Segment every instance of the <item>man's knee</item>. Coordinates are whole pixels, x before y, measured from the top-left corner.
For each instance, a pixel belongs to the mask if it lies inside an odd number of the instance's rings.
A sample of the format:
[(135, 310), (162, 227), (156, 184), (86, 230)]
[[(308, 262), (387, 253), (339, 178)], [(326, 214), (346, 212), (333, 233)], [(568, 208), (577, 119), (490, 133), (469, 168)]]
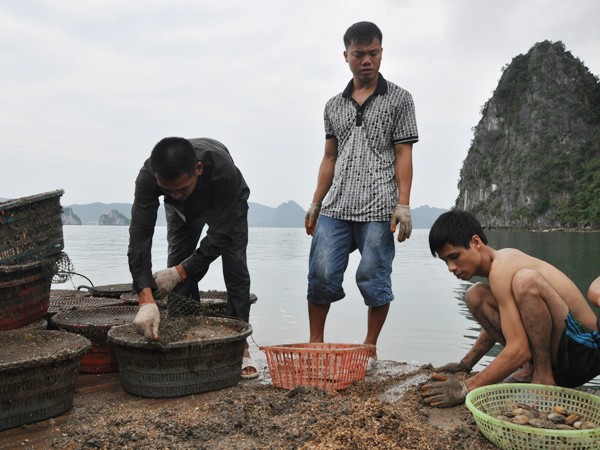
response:
[(546, 281), (540, 273), (534, 270), (528, 269), (521, 269), (515, 273), (512, 282), (512, 290), (514, 298), (518, 303), (529, 295), (540, 293), (540, 288)]
[(480, 308), (483, 303), (484, 303), (485, 299), (492, 295), (489, 287), (486, 283), (477, 282), (468, 289), (465, 294), (465, 301), (468, 308), (472, 312)]
[(588, 293), (588, 297), (591, 303), (595, 305), (596, 306), (600, 307), (600, 277), (597, 277), (592, 283), (589, 288)]

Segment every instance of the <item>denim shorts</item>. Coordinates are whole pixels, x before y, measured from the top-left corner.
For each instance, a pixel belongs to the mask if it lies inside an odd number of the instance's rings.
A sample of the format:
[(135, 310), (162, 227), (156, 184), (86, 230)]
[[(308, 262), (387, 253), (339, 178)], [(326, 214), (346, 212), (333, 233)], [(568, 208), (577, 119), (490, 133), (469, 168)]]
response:
[(390, 303), (394, 298), (391, 287), (392, 263), (395, 255), (394, 236), (390, 229), (389, 222), (355, 222), (336, 219), (321, 215), (318, 220), (312, 241), (309, 260), (307, 301), (316, 304), (329, 304), (344, 298), (345, 294), (342, 285), (345, 271), (348, 265), (350, 253), (357, 249), (362, 254), (356, 273), (356, 282), (367, 306), (376, 307)]

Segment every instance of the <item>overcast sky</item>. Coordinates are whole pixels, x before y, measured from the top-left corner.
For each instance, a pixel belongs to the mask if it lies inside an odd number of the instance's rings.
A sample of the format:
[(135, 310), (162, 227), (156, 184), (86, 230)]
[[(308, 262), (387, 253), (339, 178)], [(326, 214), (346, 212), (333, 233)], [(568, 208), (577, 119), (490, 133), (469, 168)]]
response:
[(374, 21), (383, 31), (382, 75), (413, 93), (421, 139), (414, 147), (414, 178), (410, 205), (451, 208), (457, 196), (457, 181), (484, 104), (492, 95), (504, 66), (542, 40), (560, 41), (596, 75), (600, 74), (600, 2), (596, 0), (556, 1), (404, 0), (243, 0), (239, 1), (97, 0), (18, 1), (0, 0), (0, 198), (15, 198), (63, 188), (62, 206), (95, 202), (132, 202), (135, 176), (156, 142), (165, 136), (212, 137), (225, 143), (252, 190), (250, 201), (274, 207), (291, 199), (306, 208), (311, 200), (324, 147), (323, 108), (326, 101), (343, 89), (352, 76), (343, 58), (342, 36), (349, 25), (362, 20)]

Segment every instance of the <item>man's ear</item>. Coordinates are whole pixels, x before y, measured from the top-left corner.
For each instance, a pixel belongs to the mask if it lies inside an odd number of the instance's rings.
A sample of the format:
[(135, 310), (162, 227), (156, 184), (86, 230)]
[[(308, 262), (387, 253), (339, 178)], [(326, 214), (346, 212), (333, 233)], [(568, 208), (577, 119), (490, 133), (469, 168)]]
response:
[(197, 176), (201, 176), (203, 172), (203, 165), (201, 161), (198, 161), (196, 167), (196, 172)]
[(473, 235), (470, 242), (471, 247), (473, 247), (479, 250), (483, 244), (480, 237), (477, 235)]
[(348, 53), (345, 49), (343, 53), (346, 63), (348, 63)]

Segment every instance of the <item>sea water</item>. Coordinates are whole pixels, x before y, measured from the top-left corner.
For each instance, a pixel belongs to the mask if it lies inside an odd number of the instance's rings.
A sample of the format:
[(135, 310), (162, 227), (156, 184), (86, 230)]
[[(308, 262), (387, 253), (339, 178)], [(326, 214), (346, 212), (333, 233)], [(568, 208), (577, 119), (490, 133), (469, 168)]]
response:
[[(378, 358), (414, 363), (439, 365), (462, 359), (481, 329), (470, 315), (464, 303), (464, 293), (471, 283), (456, 279), (447, 269), (444, 263), (431, 255), (428, 245), (428, 229), (414, 229), (408, 242), (396, 243), (396, 254), (393, 265), (392, 284), (395, 298), (378, 342)], [(251, 279), (251, 290), (259, 300), (252, 306), (250, 319), (253, 329), (252, 341), (257, 346), (308, 342), (309, 331), (306, 295), (308, 257), (311, 239), (302, 228), (249, 228), (248, 263)], [(126, 226), (63, 226), (66, 253), (71, 261), (75, 275), (66, 283), (52, 285), (53, 289), (69, 289), (92, 283), (96, 285), (131, 283), (127, 260), (128, 230)], [(516, 247), (554, 264), (572, 278), (585, 295), (592, 280), (600, 274), (600, 233), (532, 232), (488, 232), (489, 244), (496, 248)], [(328, 316), (325, 331), (325, 340), (331, 342), (362, 343), (366, 333), (367, 311), (354, 279), (360, 255), (355, 251), (351, 256), (344, 282), (345, 298), (333, 304)], [(157, 226), (153, 240), (153, 270), (165, 269), (167, 257), (166, 227)], [(217, 259), (199, 285), (200, 290), (224, 290), (221, 262)], [(486, 356), (474, 369), (480, 370), (487, 365), (493, 356)], [(497, 354), (498, 346), (490, 354)]]

